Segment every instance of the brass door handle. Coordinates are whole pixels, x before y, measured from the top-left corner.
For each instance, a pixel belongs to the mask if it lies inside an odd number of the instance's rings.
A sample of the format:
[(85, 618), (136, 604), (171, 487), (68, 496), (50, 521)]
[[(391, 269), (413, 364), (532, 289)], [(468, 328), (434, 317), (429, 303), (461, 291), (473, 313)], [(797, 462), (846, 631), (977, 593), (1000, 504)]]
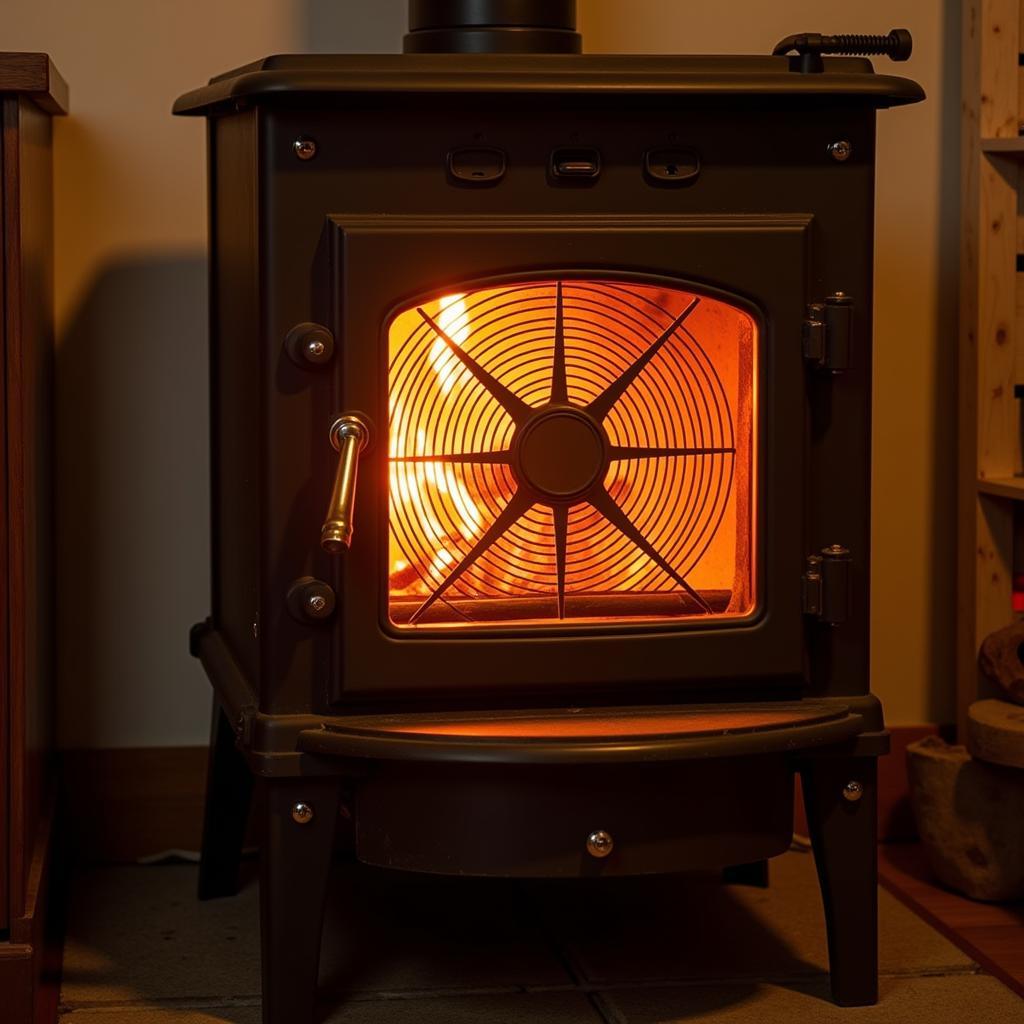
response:
[(353, 533), (354, 506), (359, 456), (368, 444), (370, 433), (369, 427), (365, 420), (358, 415), (348, 414), (337, 417), (330, 429), (330, 442), (339, 454), (339, 458), (327, 514), (321, 533), (321, 546), (331, 554), (341, 554), (350, 547)]

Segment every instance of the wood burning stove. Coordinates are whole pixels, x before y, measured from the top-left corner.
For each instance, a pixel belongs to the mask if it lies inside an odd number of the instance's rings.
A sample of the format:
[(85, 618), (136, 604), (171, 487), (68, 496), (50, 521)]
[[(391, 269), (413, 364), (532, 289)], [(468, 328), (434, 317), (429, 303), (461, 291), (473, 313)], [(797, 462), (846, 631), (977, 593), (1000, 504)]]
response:
[(428, 872), (515, 876), (615, 875), (743, 865), (751, 878), (791, 841), (794, 772), (801, 772), (828, 920), (833, 992), (842, 1004), (875, 1000), (875, 759), (887, 749), (881, 710), (868, 688), (868, 614), (872, 212), (875, 110), (923, 98), (914, 82), (875, 74), (868, 60), (828, 52), (909, 54), (909, 37), (792, 36), (766, 57), (580, 56), (572, 2), (413, 0), (405, 56), (277, 56), (227, 74), (177, 101), (176, 112), (209, 118), (214, 591), (212, 616), (191, 637), (216, 693), (200, 890), (204, 898), (232, 893), (253, 778), (265, 798), (262, 882), (265, 1020), (311, 1020), (324, 890), (339, 813), (353, 821), (355, 855), (367, 863)]

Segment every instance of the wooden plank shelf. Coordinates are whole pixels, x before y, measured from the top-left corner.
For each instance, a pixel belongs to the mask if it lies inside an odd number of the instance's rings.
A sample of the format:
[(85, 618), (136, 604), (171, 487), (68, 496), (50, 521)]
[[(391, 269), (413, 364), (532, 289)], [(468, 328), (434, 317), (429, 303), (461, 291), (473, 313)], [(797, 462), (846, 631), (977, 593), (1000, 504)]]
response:
[(980, 478), (977, 482), (977, 489), (979, 493), (1016, 500), (1024, 500), (1024, 476), (1015, 477), (991, 478)]
[(981, 150), (986, 153), (1012, 157), (1024, 158), (1024, 137), (1016, 137), (1012, 138), (985, 138), (980, 140)]

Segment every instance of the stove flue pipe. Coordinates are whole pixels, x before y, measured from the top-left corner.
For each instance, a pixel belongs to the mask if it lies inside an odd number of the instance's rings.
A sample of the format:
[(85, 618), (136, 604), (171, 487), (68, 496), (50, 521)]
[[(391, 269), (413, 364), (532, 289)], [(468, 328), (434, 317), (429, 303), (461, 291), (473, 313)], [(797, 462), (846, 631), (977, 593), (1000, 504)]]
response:
[(405, 53), (580, 53), (581, 37), (577, 31), (576, 0), (409, 0), (409, 31), (404, 40)]

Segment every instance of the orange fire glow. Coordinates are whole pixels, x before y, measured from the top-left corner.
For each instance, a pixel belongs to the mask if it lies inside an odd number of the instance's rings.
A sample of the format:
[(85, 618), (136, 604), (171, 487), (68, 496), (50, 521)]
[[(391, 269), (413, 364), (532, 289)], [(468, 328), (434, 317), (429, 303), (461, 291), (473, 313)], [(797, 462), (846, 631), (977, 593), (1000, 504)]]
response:
[(746, 615), (754, 608), (753, 532), (756, 326), (749, 314), (720, 300), (681, 290), (607, 280), (551, 280), (450, 294), (406, 309), (394, 318), (389, 329), (389, 611), (392, 624), (404, 628), (514, 624), (554, 625), (615, 620), (663, 620)]

